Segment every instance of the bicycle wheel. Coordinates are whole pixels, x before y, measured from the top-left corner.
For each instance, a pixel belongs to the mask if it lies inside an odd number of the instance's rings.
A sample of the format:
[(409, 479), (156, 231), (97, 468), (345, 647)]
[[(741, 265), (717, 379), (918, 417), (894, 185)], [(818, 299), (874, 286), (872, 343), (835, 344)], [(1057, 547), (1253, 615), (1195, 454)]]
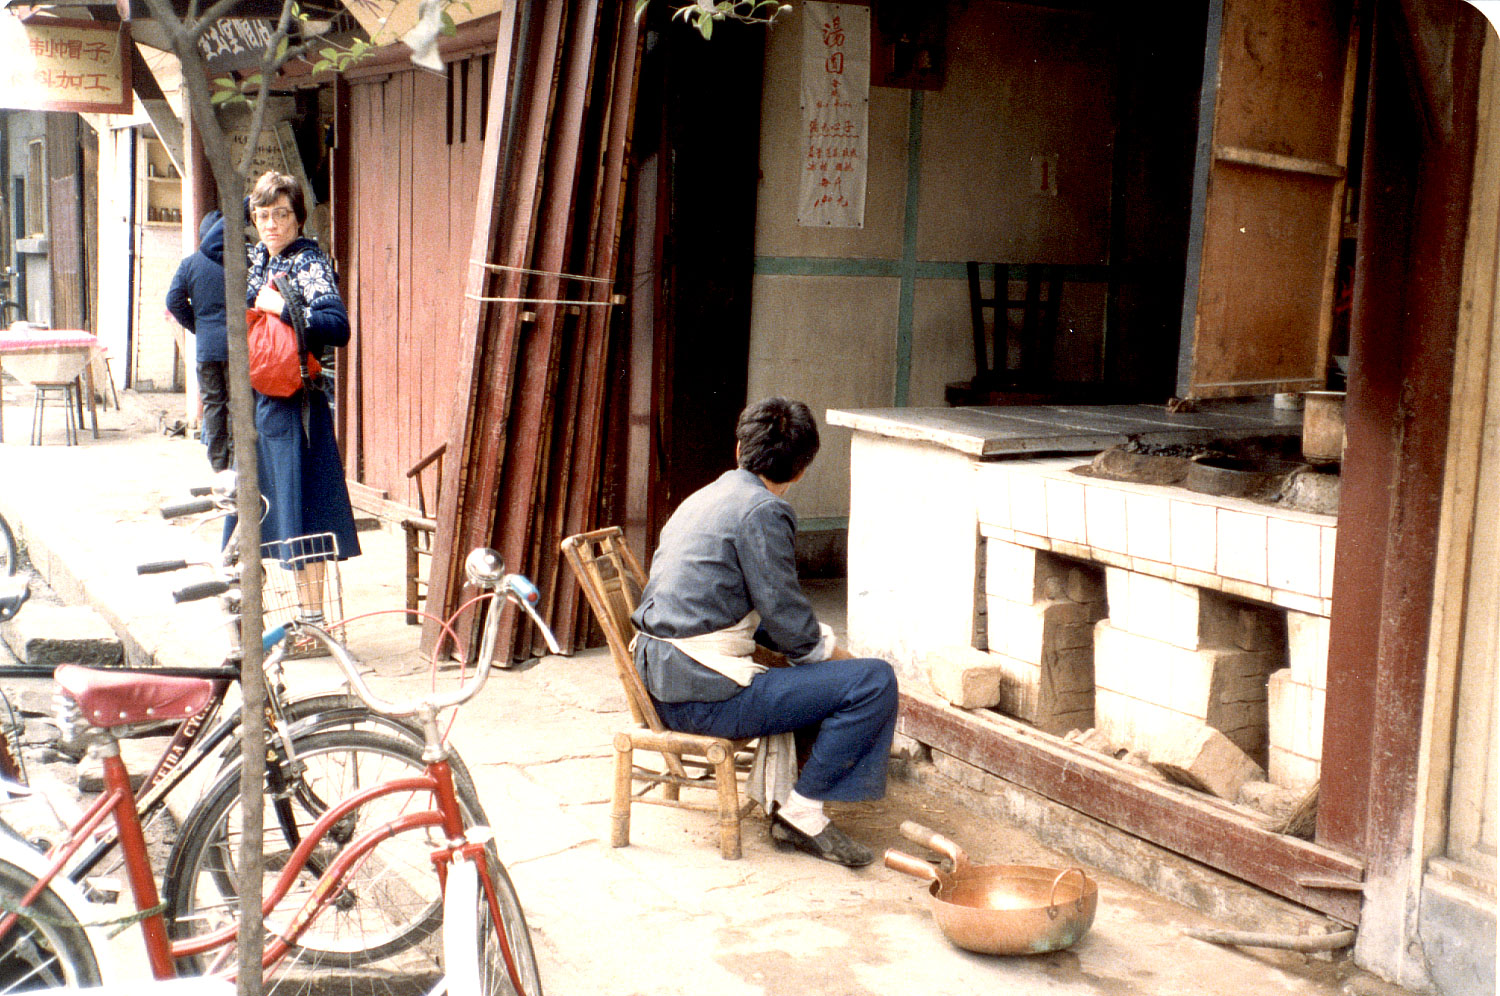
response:
[[(45, 989), (97, 986), (102, 980), (92, 945), (65, 902), (49, 887), (42, 892), (6, 935), (0, 938), (0, 996)], [(37, 882), (36, 877), (4, 858), (0, 858), (0, 896), (11, 902), (18, 900)]]
[[(441, 895), (429, 855), (444, 843), (441, 830), (423, 827), (396, 834), (382, 841), (346, 880), (337, 898), (318, 916), (283, 963), (272, 987), (281, 992), (317, 992), (330, 986), (346, 991), (357, 979), (359, 991), (426, 992), (441, 975), (435, 933), (441, 922)], [(167, 862), (168, 924), (176, 938), (217, 930), (237, 919), (241, 829), (238, 767), (224, 773), (190, 814)], [(420, 773), (425, 768), (416, 745), (363, 730), (342, 730), (298, 738), (298, 760), (305, 768), (284, 800), (299, 835), (305, 835), (329, 805), (359, 789)], [(390, 794), (371, 801), (338, 822), (314, 851), (308, 867), (301, 871), (290, 891), (265, 918), (268, 937), (285, 927), (310, 896), (319, 876), (345, 844), (407, 812), (433, 808), (429, 793)], [(269, 896), (293, 849), (271, 806), (266, 809), (263, 842), (263, 894)], [(455, 772), (455, 787), (467, 826), (486, 822), (471, 781)]]
[[(449, 993), (476, 993), (482, 996), (541, 996), (542, 987), (531, 938), (517, 894), (504, 866), (492, 855), (486, 855), (486, 882), (482, 883), (475, 862), (458, 860), (449, 869), (444, 909), (444, 952)], [(502, 930), (496, 930), (487, 895), (493, 894), (500, 912)], [(518, 991), (506, 960), (507, 947), (522, 988)]]
[(7, 577), (15, 575), (19, 569), (20, 554), (12, 530), (4, 517), (0, 515), (0, 577)]

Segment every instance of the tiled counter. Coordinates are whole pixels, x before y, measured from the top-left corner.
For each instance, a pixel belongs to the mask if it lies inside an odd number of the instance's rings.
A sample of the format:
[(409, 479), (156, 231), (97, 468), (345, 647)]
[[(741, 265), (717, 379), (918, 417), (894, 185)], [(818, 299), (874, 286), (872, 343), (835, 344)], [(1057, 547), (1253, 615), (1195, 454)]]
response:
[(1092, 725), (1127, 745), (1147, 750), (1204, 723), (1219, 730), (1268, 769), (1272, 781), (1300, 788), (1318, 778), (1335, 519), (1166, 487), (1106, 481), (1073, 473), (1098, 450), (1131, 438), (1184, 443), (1292, 431), (1282, 414), (1247, 407), (1229, 415), (1170, 416), (1157, 409), (1126, 406), (1096, 409), (1063, 408), (829, 412), (829, 422), (852, 427), (848, 629), (855, 650), (895, 661), (907, 682), (927, 681), (932, 661), (947, 648), (981, 651), (999, 674), (998, 708), (1054, 734)]

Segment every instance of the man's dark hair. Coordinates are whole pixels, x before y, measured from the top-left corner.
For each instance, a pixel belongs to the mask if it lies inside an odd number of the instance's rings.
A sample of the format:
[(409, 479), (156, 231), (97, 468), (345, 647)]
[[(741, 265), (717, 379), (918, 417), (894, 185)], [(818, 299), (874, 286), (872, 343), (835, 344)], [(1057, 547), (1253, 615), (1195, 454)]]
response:
[(805, 403), (778, 397), (769, 397), (753, 403), (741, 413), (736, 428), (736, 438), (739, 444), (739, 466), (776, 484), (786, 483), (794, 479), (811, 464), (820, 446), (817, 424), (811, 411)]

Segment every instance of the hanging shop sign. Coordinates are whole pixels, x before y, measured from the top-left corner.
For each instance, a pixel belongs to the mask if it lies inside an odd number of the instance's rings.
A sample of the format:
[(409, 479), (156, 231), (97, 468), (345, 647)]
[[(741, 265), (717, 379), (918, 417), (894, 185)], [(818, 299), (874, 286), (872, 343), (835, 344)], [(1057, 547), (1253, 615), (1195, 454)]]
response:
[(7, 109), (130, 114), (133, 109), (129, 25), (56, 19), (33, 18), (24, 22), (9, 12), (0, 11), (0, 106)]
[(259, 67), (274, 35), (274, 22), (266, 18), (223, 17), (214, 22), (198, 40), (199, 51), (205, 58), (208, 70), (215, 75), (234, 71)]
[(809, 1), (802, 4), (799, 13), (803, 26), (801, 85), (802, 135), (805, 141), (800, 172), (798, 222), (801, 226), (862, 228), (867, 175), (867, 134), (870, 68), (870, 15), (868, 6)]

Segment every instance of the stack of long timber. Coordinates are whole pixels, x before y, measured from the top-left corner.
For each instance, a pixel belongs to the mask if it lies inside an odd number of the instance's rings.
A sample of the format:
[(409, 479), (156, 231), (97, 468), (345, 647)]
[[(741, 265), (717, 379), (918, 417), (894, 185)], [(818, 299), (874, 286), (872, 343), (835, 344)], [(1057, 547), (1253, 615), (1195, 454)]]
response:
[[(553, 2), (505, 4), (500, 25), (489, 120), (503, 122), (486, 137), (455, 387), (455, 400), (428, 595), (429, 611), (448, 617), (466, 602), (463, 560), (477, 546), (493, 546), (504, 556), (508, 570), (528, 574), (541, 588), (543, 612), (569, 651), (586, 624), (575, 583), (562, 567), (558, 549), (562, 537), (593, 527), (600, 483), (607, 362), (612, 321), (623, 300), (615, 292), (625, 168), (640, 54), (633, 5), (588, 0)], [(531, 656), (536, 635), (509, 613), (498, 655)], [(441, 628), (432, 621), (424, 627), (423, 648), (433, 649)], [(472, 634), (472, 613), (460, 618), (460, 637)]]

